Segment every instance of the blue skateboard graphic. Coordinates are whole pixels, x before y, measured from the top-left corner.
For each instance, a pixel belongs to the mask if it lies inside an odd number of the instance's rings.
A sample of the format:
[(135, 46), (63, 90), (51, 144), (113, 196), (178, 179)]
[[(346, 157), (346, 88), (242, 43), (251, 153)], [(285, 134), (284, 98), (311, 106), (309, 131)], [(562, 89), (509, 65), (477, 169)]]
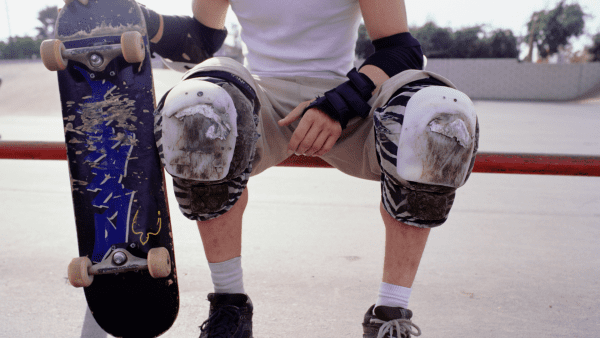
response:
[(60, 12), (57, 22), (56, 39), (44, 41), (42, 45), (42, 58), (47, 68), (57, 70), (80, 257), (73, 260), (69, 268), (69, 279), (74, 286), (83, 287), (88, 305), (98, 324), (111, 335), (122, 337), (155, 337), (168, 330), (176, 318), (180, 306), (169, 211), (165, 191), (164, 176), (154, 138), (154, 121), (155, 99), (145, 22), (137, 3), (131, 0), (92, 0), (86, 4), (76, 1), (68, 3)]
[[(92, 202), (93, 206), (101, 211), (94, 214), (95, 234), (95, 241), (92, 256), (92, 262), (100, 263), (113, 244), (127, 241), (130, 221), (131, 208), (135, 191), (127, 188), (121, 183), (124, 177), (127, 177), (127, 165), (133, 148), (133, 144), (126, 144), (121, 140), (116, 139), (117, 136), (113, 121), (103, 122), (110, 117), (100, 109), (95, 112), (101, 118), (90, 130), (85, 132), (88, 143), (87, 149), (90, 153), (85, 158), (84, 162), (90, 164), (94, 178), (88, 184), (86, 189), (91, 192), (98, 192)], [(110, 82), (103, 80), (93, 80), (86, 71), (78, 66), (74, 66), (84, 77), (90, 86), (92, 93), (91, 97), (83, 101), (85, 105), (103, 102), (109, 93), (117, 87)], [(126, 140), (135, 140), (135, 134), (128, 130), (124, 130)], [(77, 113), (83, 114), (85, 112), (81, 111)]]

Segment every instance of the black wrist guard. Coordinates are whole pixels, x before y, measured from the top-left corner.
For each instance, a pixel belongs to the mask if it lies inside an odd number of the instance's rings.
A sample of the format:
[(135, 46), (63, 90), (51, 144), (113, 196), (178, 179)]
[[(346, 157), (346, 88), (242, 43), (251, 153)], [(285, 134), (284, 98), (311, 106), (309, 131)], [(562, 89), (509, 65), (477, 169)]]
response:
[[(175, 62), (199, 63), (212, 56), (222, 45), (227, 35), (227, 29), (218, 30), (208, 27), (202, 24), (192, 17), (186, 16), (175, 16), (163, 15), (163, 33), (162, 37), (158, 43), (151, 43), (151, 51), (157, 53), (162, 57), (167, 58)], [(158, 31), (160, 24), (160, 15), (144, 6), (140, 6), (144, 15), (147, 24), (148, 36), (152, 39)]]
[(148, 38), (150, 40), (155, 37), (159, 29), (160, 25), (160, 15), (154, 11), (148, 8), (143, 5), (138, 3), (141, 10), (145, 19)]
[(371, 97), (373, 91), (376, 87), (372, 80), (366, 75), (358, 72), (355, 67), (347, 75), (348, 81), (325, 93), (323, 97), (319, 97), (314, 101), (303, 111), (305, 112), (312, 108), (317, 108), (341, 124), (342, 129), (345, 129), (349, 120), (354, 117), (359, 116), (366, 119), (372, 107), (367, 103)]
[(423, 67), (423, 54), (420, 44), (410, 33), (406, 32), (393, 35), (375, 40), (372, 43), (375, 48), (375, 52), (366, 59), (361, 68), (366, 65), (372, 65), (381, 69), (390, 77), (409, 69), (414, 69), (421, 70)]

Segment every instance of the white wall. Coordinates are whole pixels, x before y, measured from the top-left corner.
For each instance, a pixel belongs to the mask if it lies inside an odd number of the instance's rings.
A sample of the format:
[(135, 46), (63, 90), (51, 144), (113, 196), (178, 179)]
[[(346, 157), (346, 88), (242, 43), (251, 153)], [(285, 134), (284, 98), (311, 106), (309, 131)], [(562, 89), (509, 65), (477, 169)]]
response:
[(433, 59), (429, 58), (426, 70), (445, 76), (450, 80), (462, 91), (474, 99), (523, 100), (545, 100), (554, 101), (571, 100), (600, 89), (600, 62), (581, 64), (543, 64), (521, 63), (514, 59)]

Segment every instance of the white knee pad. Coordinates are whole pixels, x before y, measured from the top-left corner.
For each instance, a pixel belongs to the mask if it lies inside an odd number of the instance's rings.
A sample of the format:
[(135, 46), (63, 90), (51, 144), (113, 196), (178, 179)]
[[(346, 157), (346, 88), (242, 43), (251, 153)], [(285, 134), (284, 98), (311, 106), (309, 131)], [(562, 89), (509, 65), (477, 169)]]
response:
[(475, 144), (477, 118), (473, 104), (467, 95), (455, 89), (439, 86), (432, 86), (423, 89), (414, 94), (408, 102), (406, 108), (398, 145), (397, 162), (397, 172), (402, 179), (406, 181), (457, 188), (463, 185), (470, 171), (470, 166)]
[(228, 174), (233, 157), (238, 133), (237, 122), (237, 113), (231, 96), (221, 87), (213, 83), (197, 79), (189, 79), (180, 83), (171, 90), (166, 98), (161, 113), (163, 118), (162, 123), (162, 141), (165, 169), (173, 176), (191, 180), (204, 181), (208, 182), (222, 180)]

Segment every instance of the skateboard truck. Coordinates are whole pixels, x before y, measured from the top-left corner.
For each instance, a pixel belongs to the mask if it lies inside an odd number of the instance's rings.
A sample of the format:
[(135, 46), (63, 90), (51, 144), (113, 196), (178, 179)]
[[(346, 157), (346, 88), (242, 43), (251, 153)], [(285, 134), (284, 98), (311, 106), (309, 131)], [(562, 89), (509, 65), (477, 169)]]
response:
[(88, 271), (90, 275), (115, 274), (123, 272), (136, 271), (147, 268), (147, 260), (135, 256), (125, 249), (112, 247), (105, 259), (89, 268)]
[(85, 65), (91, 70), (97, 72), (102, 72), (112, 60), (121, 55), (129, 63), (141, 63), (145, 57), (145, 45), (141, 33), (137, 31), (128, 31), (121, 34), (121, 42), (118, 44), (100, 45), (76, 48), (66, 49), (63, 42), (57, 39), (51, 39), (43, 41), (40, 48), (42, 61), (47, 69), (54, 71), (65, 70), (69, 60), (79, 62)]
[[(91, 285), (95, 275), (115, 274), (133, 271), (148, 270), (150, 274), (153, 278), (161, 278), (168, 277), (171, 272), (171, 260), (170, 255), (167, 249), (163, 247), (153, 248), (149, 250), (147, 259), (140, 258), (133, 255), (126, 249), (113, 246), (105, 256), (102, 261), (96, 264), (92, 264), (91, 260), (86, 256), (73, 259), (68, 268), (68, 278), (70, 283), (76, 287), (87, 287)], [(135, 248), (135, 244), (130, 245)]]

